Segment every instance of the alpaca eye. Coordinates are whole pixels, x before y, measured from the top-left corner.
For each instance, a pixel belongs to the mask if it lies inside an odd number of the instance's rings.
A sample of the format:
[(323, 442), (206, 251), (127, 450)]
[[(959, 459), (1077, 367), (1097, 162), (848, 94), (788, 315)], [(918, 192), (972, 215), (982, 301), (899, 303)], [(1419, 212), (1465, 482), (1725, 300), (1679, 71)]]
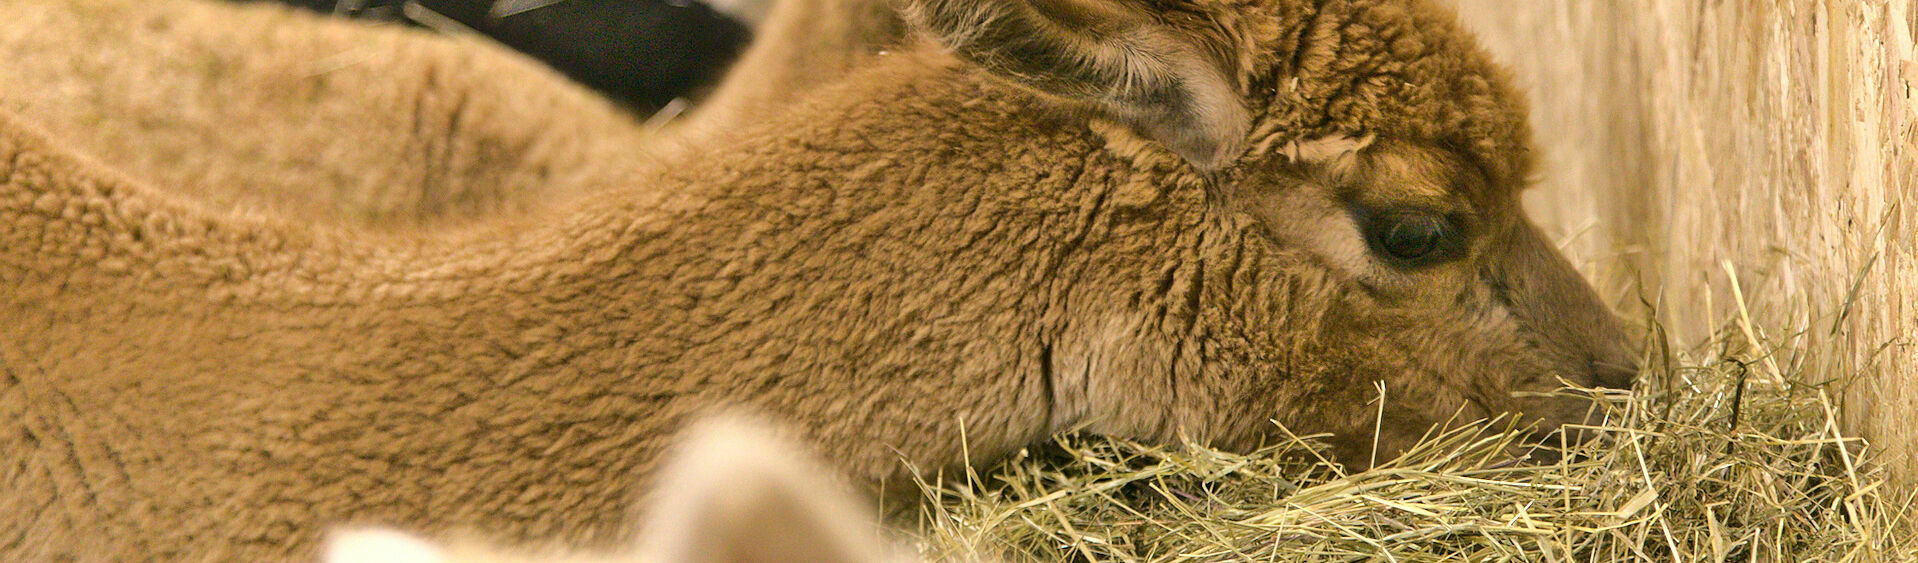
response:
[(1398, 259), (1415, 262), (1423, 261), (1440, 250), (1446, 232), (1445, 225), (1439, 218), (1427, 215), (1418, 215), (1395, 220), (1383, 235), (1380, 245), (1385, 252)]
[(1397, 266), (1415, 268), (1433, 265), (1461, 256), (1465, 249), (1465, 242), (1458, 218), (1427, 211), (1386, 211), (1360, 207), (1353, 211), (1373, 252)]

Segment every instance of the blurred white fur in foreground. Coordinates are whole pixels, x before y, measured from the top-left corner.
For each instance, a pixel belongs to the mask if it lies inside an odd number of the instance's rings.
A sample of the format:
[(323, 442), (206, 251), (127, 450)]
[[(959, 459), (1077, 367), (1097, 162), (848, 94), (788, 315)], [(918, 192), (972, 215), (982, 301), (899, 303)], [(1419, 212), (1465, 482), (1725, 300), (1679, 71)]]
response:
[(596, 561), (697, 563), (720, 562), (879, 562), (915, 560), (910, 551), (884, 540), (877, 517), (834, 480), (823, 466), (756, 422), (735, 418), (719, 418), (695, 425), (662, 473), (635, 550), (608, 554), (523, 553), (465, 542), (441, 544), (392, 529), (370, 528), (337, 531), (326, 545), (325, 563), (466, 563), (551, 561), (582, 562)]

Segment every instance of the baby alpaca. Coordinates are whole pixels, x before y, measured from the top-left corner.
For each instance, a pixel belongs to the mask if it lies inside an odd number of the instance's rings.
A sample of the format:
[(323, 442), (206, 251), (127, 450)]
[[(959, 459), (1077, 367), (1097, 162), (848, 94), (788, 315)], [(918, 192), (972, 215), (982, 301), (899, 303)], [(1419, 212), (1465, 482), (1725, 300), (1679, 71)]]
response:
[(1068, 428), (1160, 444), (1185, 440), (1243, 449), (1291, 433), (1330, 433), (1334, 456), (1356, 468), (1405, 449), (1433, 427), (1509, 415), (1549, 433), (1585, 421), (1589, 402), (1553, 394), (1563, 385), (1629, 386), (1635, 359), (1615, 318), (1518, 206), (1533, 160), (1521, 98), (1444, 10), (1423, 0), (1177, 0), (1148, 4), (1102, 0), (909, 0), (902, 10), (931, 42), (880, 58), (780, 109), (695, 141), (670, 166), (635, 165), (630, 183), (580, 196), (537, 216), (509, 216), (398, 239), (262, 216), (218, 214), (77, 152), (10, 114), (0, 113), (0, 403), (0, 559), (270, 558), (311, 555), (326, 525), (367, 521), (428, 534), (475, 529), (512, 544), (554, 540), (590, 550), (632, 544), (632, 502), (674, 431), (712, 408), (743, 408), (782, 420), (861, 488), (904, 483), (911, 473), (991, 462)]

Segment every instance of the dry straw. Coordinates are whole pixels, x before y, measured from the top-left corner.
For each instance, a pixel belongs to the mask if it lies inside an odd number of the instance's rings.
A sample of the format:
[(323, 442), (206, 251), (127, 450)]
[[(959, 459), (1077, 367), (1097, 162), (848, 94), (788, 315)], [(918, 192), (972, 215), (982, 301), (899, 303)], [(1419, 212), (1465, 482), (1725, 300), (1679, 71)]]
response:
[(1648, 369), (1635, 392), (1596, 399), (1595, 438), (1554, 462), (1520, 461), (1526, 429), (1507, 424), (1475, 425), (1437, 434), (1399, 459), (1362, 473), (1348, 474), (1322, 457), (1322, 443), (1300, 436), (1244, 456), (1195, 446), (1163, 448), (1072, 434), (985, 472), (924, 486), (931, 500), (921, 512), (923, 547), (930, 555), (1058, 561), (1874, 561), (1915, 559), (1914, 542), (1903, 526), (1914, 504), (1890, 491), (1863, 457), (1861, 442), (1840, 436), (1830, 383), (1778, 359), (1785, 354), (1734, 317), (1711, 343), (1688, 350), (1650, 345)]

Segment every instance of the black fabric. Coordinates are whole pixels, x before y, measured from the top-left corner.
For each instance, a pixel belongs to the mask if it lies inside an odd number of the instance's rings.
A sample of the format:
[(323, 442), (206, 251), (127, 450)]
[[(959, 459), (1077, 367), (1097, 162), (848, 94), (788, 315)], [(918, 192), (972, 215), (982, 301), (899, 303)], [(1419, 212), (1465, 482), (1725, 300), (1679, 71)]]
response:
[[(645, 109), (657, 109), (677, 97), (687, 96), (716, 79), (751, 37), (746, 25), (693, 0), (567, 0), (496, 18), (492, 0), (409, 0), (414, 3), (549, 64), (577, 81)], [(401, 0), (275, 0), (317, 11), (369, 19), (406, 20)]]

